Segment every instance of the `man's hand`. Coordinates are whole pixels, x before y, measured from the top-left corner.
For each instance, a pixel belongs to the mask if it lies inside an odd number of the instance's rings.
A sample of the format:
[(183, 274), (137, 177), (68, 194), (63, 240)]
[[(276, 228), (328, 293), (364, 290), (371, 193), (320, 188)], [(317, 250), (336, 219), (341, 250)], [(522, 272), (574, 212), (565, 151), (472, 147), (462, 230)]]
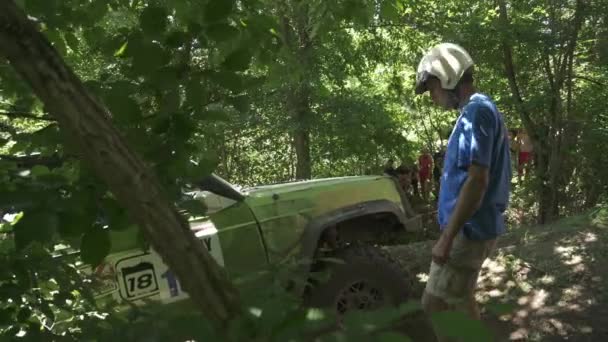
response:
[(445, 264), (448, 260), (452, 245), (453, 240), (443, 234), (441, 236), (434, 246), (432, 250), (432, 258), (435, 263), (439, 265)]

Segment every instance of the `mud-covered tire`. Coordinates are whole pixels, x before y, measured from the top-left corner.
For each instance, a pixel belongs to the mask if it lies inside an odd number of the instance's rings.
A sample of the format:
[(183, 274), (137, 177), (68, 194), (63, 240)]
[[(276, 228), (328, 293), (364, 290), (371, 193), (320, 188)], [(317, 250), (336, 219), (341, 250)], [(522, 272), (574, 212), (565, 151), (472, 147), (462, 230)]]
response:
[(344, 263), (328, 263), (330, 273), (329, 280), (318, 284), (311, 290), (307, 301), (311, 307), (334, 308), (339, 315), (352, 310), (371, 310), (391, 305), (398, 305), (406, 301), (410, 294), (410, 283), (407, 275), (398, 262), (382, 249), (372, 246), (352, 246), (335, 252), (331, 257), (344, 261)]

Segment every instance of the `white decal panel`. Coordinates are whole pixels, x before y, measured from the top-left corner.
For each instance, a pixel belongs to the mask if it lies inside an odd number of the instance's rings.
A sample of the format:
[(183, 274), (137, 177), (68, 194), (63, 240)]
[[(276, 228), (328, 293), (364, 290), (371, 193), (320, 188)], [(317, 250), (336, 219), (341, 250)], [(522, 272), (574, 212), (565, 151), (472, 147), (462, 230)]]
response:
[[(117, 272), (116, 279), (118, 283), (118, 287), (120, 299), (132, 302), (148, 299), (155, 300), (159, 300), (164, 303), (169, 303), (184, 299), (188, 297), (187, 293), (183, 291), (180, 283), (175, 275), (167, 266), (163, 261), (159, 254), (150, 248), (150, 252), (129, 255), (118, 259), (114, 264)], [(201, 240), (208, 251), (214, 259), (220, 266), (224, 266), (224, 261), (219, 238), (215, 229), (212, 230), (206, 229), (196, 233), (197, 238)]]

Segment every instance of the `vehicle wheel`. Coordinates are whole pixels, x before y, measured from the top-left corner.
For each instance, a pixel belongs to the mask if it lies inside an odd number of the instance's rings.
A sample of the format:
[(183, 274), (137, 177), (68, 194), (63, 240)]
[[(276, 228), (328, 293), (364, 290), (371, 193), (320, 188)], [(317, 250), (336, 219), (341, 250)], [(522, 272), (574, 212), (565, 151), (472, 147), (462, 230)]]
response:
[(371, 246), (352, 246), (336, 252), (332, 257), (344, 261), (344, 264), (331, 264), (330, 277), (327, 282), (317, 284), (310, 292), (308, 302), (312, 307), (319, 307), (334, 308), (339, 316), (351, 310), (371, 310), (390, 305), (398, 305), (408, 299), (410, 286), (405, 272), (396, 260), (387, 253), (379, 248)]

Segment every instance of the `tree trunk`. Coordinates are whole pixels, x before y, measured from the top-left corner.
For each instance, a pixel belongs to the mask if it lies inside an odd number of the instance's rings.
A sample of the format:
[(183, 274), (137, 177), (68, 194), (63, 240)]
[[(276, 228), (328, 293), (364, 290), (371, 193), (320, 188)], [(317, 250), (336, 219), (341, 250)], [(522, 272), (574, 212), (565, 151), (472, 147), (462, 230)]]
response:
[(121, 205), (125, 207), (144, 233), (147, 239), (168, 265), (176, 274), (186, 290), (201, 311), (217, 329), (222, 329), (241, 312), (238, 294), (223, 271), (214, 261), (200, 242), (195, 237), (185, 219), (181, 217), (165, 195), (156, 177), (142, 159), (126, 143), (112, 123), (108, 110), (101, 102), (85, 89), (82, 83), (47, 40), (13, 1), (5, 0), (0, 2), (0, 54), (7, 58), (15, 69), (41, 99), (49, 113), (57, 120), (68, 144), (79, 147), (83, 160), (91, 165), (99, 177), (104, 180)]
[(291, 73), (286, 81), (288, 85), (287, 88), (286, 109), (292, 120), (292, 135), (296, 156), (296, 179), (311, 179), (312, 164), (310, 150), (310, 128), (312, 119), (310, 78), (312, 69), (312, 41), (310, 35), (308, 4), (304, 1), (297, 0), (293, 1), (286, 0), (278, 2), (278, 9), (281, 19), (281, 35), (283, 44), (289, 55), (287, 63), (292, 66)]
[[(310, 131), (308, 122), (309, 110), (306, 110), (305, 106), (292, 105), (292, 110), (294, 111), (293, 116), (296, 126), (294, 133), (294, 141), (296, 156), (296, 179), (300, 180), (303, 179), (310, 179), (311, 177), (310, 137)], [(295, 93), (293, 96), (295, 97), (294, 101), (289, 102), (298, 102), (306, 95)]]
[[(554, 64), (555, 71), (553, 74), (555, 81), (551, 83), (552, 99), (551, 103), (549, 129), (545, 140), (548, 144), (548, 161), (545, 170), (540, 170), (547, 176), (543, 178), (541, 202), (539, 208), (539, 223), (549, 222), (559, 217), (560, 213), (559, 191), (564, 185), (560, 174), (569, 172), (563, 168), (564, 163), (563, 146), (565, 136), (570, 136), (573, 132), (566, 132), (567, 122), (564, 118), (564, 113), (567, 117), (571, 114), (572, 106), (572, 91), (573, 65), (578, 37), (583, 21), (585, 5), (582, 0), (577, 0), (570, 33), (566, 38), (566, 49), (560, 60), (561, 63)], [(562, 95), (564, 90), (566, 86), (566, 111), (564, 108)], [(553, 76), (548, 78), (552, 80)]]

